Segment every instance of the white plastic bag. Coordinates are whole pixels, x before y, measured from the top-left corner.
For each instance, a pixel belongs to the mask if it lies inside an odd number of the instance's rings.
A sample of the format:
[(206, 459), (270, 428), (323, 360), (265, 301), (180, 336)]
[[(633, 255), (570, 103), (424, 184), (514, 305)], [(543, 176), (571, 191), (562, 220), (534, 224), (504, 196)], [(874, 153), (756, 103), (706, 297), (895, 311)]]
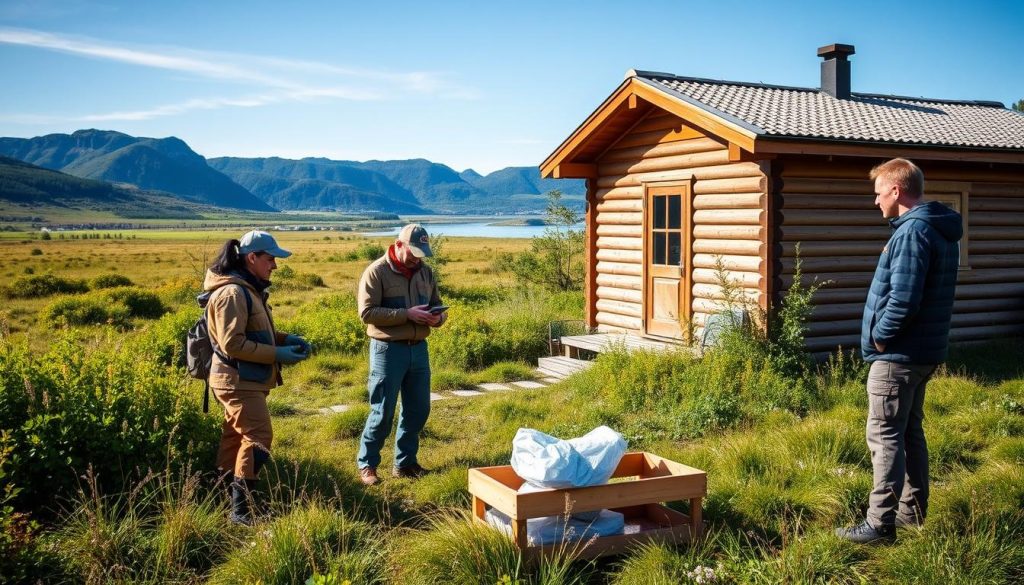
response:
[(565, 441), (533, 429), (520, 428), (514, 437), (511, 464), (516, 473), (533, 486), (559, 489), (604, 484), (610, 478), (627, 448), (626, 441), (620, 434), (605, 426), (601, 426), (582, 437)]

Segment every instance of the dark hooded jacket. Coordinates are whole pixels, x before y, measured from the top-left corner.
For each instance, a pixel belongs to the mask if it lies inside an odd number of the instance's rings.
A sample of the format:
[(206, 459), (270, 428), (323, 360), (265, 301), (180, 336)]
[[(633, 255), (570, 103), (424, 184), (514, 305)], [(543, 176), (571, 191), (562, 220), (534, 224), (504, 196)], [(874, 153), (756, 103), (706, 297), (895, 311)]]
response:
[[(958, 243), (964, 233), (960, 214), (935, 201), (917, 205), (890, 223), (895, 231), (882, 251), (867, 297), (862, 323), (861, 346), (865, 361), (883, 360), (911, 364), (938, 364), (945, 361), (948, 351), (948, 340), (960, 254)], [(885, 352), (878, 352), (875, 343), (885, 346)]]

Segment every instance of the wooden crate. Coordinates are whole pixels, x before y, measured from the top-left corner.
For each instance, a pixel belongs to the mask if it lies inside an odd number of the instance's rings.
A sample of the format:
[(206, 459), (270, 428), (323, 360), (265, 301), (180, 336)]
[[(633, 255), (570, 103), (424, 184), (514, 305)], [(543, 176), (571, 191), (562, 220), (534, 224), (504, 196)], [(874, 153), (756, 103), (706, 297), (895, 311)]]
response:
[[(526, 520), (532, 518), (563, 515), (570, 509), (573, 513), (608, 509), (625, 514), (627, 524), (639, 524), (641, 532), (595, 538), (580, 554), (581, 559), (625, 552), (630, 546), (643, 542), (658, 541), (672, 543), (688, 542), (704, 532), (700, 505), (707, 490), (706, 472), (645, 452), (634, 452), (624, 455), (612, 477), (624, 479), (605, 485), (520, 494), (516, 492), (524, 482), (509, 465), (469, 469), (468, 478), (469, 490), (472, 495), (473, 516), (483, 523), (488, 506), (511, 518), (512, 540), (528, 555), (550, 552), (561, 545), (529, 546), (527, 541)], [(689, 516), (668, 508), (661, 503), (689, 500)]]

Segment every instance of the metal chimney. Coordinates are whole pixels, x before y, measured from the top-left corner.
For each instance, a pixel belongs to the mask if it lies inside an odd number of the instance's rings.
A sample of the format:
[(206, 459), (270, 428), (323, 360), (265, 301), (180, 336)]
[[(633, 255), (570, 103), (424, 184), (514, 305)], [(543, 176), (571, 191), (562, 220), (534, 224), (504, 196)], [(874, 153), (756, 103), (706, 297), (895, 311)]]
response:
[(818, 48), (817, 54), (825, 60), (821, 64), (821, 90), (838, 99), (849, 99), (851, 95), (851, 65), (847, 57), (855, 53), (854, 45), (840, 44), (834, 44)]

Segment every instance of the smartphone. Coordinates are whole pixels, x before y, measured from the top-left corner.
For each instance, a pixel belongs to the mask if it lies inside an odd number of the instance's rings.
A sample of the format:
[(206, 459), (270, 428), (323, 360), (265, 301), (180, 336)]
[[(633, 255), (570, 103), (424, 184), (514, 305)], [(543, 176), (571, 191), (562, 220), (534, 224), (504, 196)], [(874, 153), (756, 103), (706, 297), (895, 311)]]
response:
[(440, 314), (448, 310), (450, 307), (442, 305), (440, 306), (428, 307), (428, 312), (435, 315)]

